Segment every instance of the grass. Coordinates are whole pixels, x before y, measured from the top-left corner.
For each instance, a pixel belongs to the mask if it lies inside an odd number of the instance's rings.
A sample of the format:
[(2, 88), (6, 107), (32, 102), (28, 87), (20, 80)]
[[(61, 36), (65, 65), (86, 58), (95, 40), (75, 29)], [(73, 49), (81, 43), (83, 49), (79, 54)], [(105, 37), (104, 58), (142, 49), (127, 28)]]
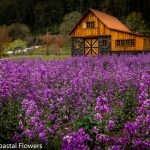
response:
[(17, 59), (22, 58), (28, 58), (32, 59), (37, 58), (50, 59), (48, 60), (57, 59), (62, 59), (67, 58), (72, 56), (69, 54), (62, 54), (60, 55), (19, 55), (13, 56), (9, 56), (9, 58), (13, 58)]
[[(43, 46), (41, 47), (40, 47), (36, 49), (33, 50), (33, 54), (35, 53), (39, 54), (37, 53), (42, 53), (48, 51), (45, 49), (48, 49), (44, 46)], [(66, 54), (71, 53), (71, 47), (67, 45), (64, 45), (61, 50), (61, 53), (68, 53)], [(56, 49), (52, 46), (49, 46), (48, 48), (49, 54), (54, 54), (54, 49)]]

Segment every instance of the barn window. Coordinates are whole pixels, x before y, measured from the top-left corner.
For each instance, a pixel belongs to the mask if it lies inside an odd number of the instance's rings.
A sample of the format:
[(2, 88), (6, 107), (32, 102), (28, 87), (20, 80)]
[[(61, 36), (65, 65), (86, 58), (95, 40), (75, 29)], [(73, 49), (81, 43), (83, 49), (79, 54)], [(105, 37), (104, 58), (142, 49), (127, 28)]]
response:
[(135, 46), (135, 39), (132, 39), (131, 42), (131, 46)]
[(79, 42), (76, 42), (75, 44), (75, 48), (78, 49), (80, 48), (80, 46)]
[(131, 44), (130, 40), (125, 40), (125, 46), (130, 46), (130, 42)]
[(90, 28), (95, 28), (95, 22), (86, 22), (86, 27), (92, 29)]
[(116, 40), (115, 43), (116, 47), (121, 46), (135, 46), (135, 39), (129, 39), (127, 40)]
[(121, 45), (121, 41), (120, 43), (121, 40), (116, 40), (115, 43), (116, 46), (120, 46)]
[(124, 46), (125, 44), (125, 40), (120, 40), (120, 46)]
[(108, 41), (104, 40), (102, 42), (102, 47), (106, 47), (107, 46), (107, 42)]

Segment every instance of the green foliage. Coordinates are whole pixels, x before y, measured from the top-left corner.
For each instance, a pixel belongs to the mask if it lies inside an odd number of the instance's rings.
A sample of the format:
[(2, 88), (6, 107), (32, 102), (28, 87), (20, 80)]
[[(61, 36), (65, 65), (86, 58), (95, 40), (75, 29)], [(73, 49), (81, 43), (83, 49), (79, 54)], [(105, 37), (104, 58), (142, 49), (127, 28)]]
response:
[(126, 25), (130, 30), (134, 32), (141, 33), (148, 31), (148, 28), (146, 23), (145, 22), (143, 17), (141, 13), (132, 12), (131, 15), (130, 13), (126, 19), (126, 24), (125, 22)]
[(1, 26), (0, 29), (0, 60), (1, 58), (1, 57), (5, 55), (5, 53), (4, 53), (8, 45), (11, 40), (8, 34), (8, 31), (6, 26)]
[(100, 124), (96, 121), (92, 119), (93, 117), (89, 115), (90, 116), (87, 116), (80, 118), (75, 121), (75, 127), (77, 130), (81, 128), (87, 129), (85, 130), (88, 131), (92, 136), (92, 130), (93, 126), (96, 126)]
[(18, 101), (10, 100), (8, 101), (4, 101), (6, 102), (1, 103), (2, 109), (1, 107), (0, 118), (1, 118), (0, 125), (0, 143), (7, 143), (7, 144), (11, 142), (10, 140), (15, 131), (18, 131), (18, 116), (20, 112), (21, 114), (21, 107)]
[(54, 150), (62, 150), (61, 143), (61, 138), (57, 137), (53, 138), (55, 137), (51, 136), (50, 135), (49, 140), (51, 142), (45, 143), (47, 144), (42, 144), (42, 149), (47, 150), (51, 149)]
[(30, 30), (27, 25), (18, 23), (13, 23), (15, 24), (10, 24), (12, 25), (8, 26), (8, 31), (10, 38), (11, 36), (13, 40), (16, 39), (24, 39), (29, 36), (30, 32)]
[(27, 43), (27, 47), (31, 47), (37, 45), (41, 45), (42, 43), (41, 39), (39, 38), (41, 37), (36, 36), (33, 36), (26, 38)]
[(53, 34), (58, 34), (59, 32), (59, 25), (57, 24), (53, 24), (49, 26), (42, 29), (42, 33), (46, 33), (48, 31)]
[(117, 130), (123, 127), (124, 123), (127, 121), (131, 121), (135, 119), (136, 113), (137, 110), (134, 108), (137, 108), (138, 101), (137, 98), (137, 90), (135, 89), (131, 89), (129, 86), (125, 92), (121, 94), (121, 92), (118, 96), (118, 98), (121, 98), (122, 99), (124, 104), (123, 107), (122, 107), (117, 110), (115, 110), (118, 115), (116, 126), (116, 130)]
[(15, 50), (19, 48), (20, 49), (21, 48), (22, 49), (26, 47), (27, 46), (27, 42), (19, 39), (17, 40), (16, 40), (10, 43), (7, 48), (9, 50)]
[(102, 4), (102, 11), (103, 11), (109, 14), (112, 14), (112, 10), (114, 10), (111, 8), (115, 7), (113, 5), (113, 1), (111, 0), (104, 0), (104, 2)]
[(69, 37), (69, 33), (72, 29), (77, 23), (80, 19), (82, 16), (80, 12), (75, 11), (73, 12), (72, 12), (64, 16), (63, 22), (60, 24), (60, 29), (59, 27), (60, 34), (62, 34), (68, 42), (70, 38)]

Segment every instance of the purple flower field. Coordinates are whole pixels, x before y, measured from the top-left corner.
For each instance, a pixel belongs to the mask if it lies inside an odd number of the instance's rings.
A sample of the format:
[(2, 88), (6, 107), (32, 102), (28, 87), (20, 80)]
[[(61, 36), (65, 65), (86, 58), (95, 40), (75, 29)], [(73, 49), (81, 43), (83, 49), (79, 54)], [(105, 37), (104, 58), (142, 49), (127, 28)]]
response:
[(136, 55), (111, 55), (99, 56), (99, 58), (83, 57), (69, 58), (62, 60), (27, 59), (0, 60), (0, 138), (0, 143), (20, 142), (25, 143), (43, 143), (43, 148), (48, 149), (61, 150), (148, 150), (150, 146), (150, 72), (150, 54), (140, 54)]

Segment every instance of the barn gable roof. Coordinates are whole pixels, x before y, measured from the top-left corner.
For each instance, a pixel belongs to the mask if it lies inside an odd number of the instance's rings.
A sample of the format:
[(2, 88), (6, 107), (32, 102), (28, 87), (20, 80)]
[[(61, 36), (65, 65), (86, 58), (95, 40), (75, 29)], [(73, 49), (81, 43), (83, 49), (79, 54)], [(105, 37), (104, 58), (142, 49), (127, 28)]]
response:
[(130, 32), (131, 32), (129, 29), (116, 18), (112, 16), (102, 12), (92, 9), (90, 9), (93, 14), (95, 14), (95, 17), (96, 15), (98, 19), (109, 28), (112, 29), (121, 31)]
[(91, 12), (95, 15), (98, 19), (99, 20), (107, 27), (110, 29), (115, 30), (117, 30), (130, 33), (132, 32), (123, 24), (116, 18), (112, 16), (105, 13), (101, 12), (97, 10), (91, 9), (88, 10), (88, 11), (81, 19), (73, 29), (70, 33), (71, 35), (71, 33), (77, 26), (88, 13)]

